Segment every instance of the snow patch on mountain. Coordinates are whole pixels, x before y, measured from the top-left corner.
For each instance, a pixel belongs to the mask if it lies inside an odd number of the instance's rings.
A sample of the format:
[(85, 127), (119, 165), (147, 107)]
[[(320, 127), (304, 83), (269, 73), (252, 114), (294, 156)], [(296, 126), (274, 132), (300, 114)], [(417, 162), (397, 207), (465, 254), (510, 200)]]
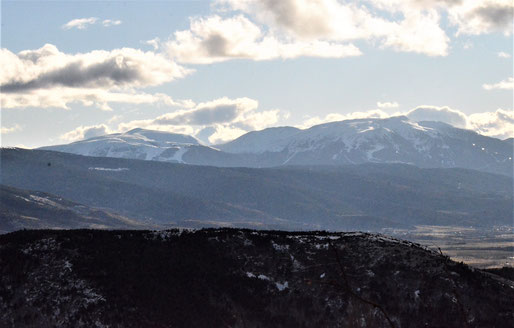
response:
[(44, 147), (40, 149), (62, 151), (87, 156), (125, 158), (179, 162), (183, 162), (182, 156), (193, 146), (200, 146), (198, 140), (190, 136), (159, 131), (146, 130), (138, 128), (123, 133), (119, 133), (96, 137), (64, 145)]

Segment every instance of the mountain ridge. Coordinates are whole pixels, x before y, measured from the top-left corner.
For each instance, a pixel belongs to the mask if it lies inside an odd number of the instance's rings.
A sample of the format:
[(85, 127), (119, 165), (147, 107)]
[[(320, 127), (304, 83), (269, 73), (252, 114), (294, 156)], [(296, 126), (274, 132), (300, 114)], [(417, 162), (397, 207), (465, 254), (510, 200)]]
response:
[(152, 219), (156, 222), (190, 227), (215, 226), (236, 226), (291, 230), (331, 229), (338, 230), (354, 229), (374, 230), (386, 227), (397, 227), (421, 224), (436, 225), (489, 226), (510, 224), (512, 217), (512, 178), (466, 169), (423, 169), (411, 165), (374, 163), (338, 166), (297, 166), (270, 168), (223, 168), (131, 159), (84, 156), (52, 151), (13, 149), (1, 149), (2, 183), (17, 188), (47, 192), (89, 206), (106, 208), (131, 218)]
[(324, 123), (304, 130), (292, 127), (278, 127), (250, 132), (228, 143), (211, 146), (203, 146), (195, 139), (186, 135), (170, 134), (170, 141), (162, 141), (168, 133), (141, 129), (136, 129), (125, 133), (102, 136), (65, 145), (41, 147), (40, 149), (67, 152), (83, 155), (141, 159), (200, 165), (227, 167), (271, 167), (289, 165), (337, 165), (367, 163), (405, 163), (428, 168), (435, 167), (447, 168), (456, 167), (467, 168), (513, 176), (513, 139), (501, 140), (481, 135), (471, 130), (459, 129), (445, 123), (428, 121), (416, 122), (409, 121), (407, 117), (399, 116), (385, 119), (358, 119)]

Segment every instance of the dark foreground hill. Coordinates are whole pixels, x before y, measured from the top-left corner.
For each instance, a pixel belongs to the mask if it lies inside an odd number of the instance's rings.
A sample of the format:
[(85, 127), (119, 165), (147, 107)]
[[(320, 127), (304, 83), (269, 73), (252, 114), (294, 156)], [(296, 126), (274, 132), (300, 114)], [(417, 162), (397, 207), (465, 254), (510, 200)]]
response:
[(418, 245), (373, 234), (306, 232), (299, 233), (223, 229), (217, 230), (151, 232), (147, 231), (21, 231), (0, 236), (0, 327), (323, 327), (511, 327), (514, 319), (514, 282), (452, 261), (440, 254), (429, 251)]

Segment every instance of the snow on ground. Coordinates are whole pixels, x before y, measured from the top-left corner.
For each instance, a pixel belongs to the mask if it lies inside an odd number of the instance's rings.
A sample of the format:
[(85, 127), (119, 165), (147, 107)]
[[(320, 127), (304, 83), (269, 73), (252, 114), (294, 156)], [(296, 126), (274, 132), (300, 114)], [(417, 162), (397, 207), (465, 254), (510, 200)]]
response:
[(287, 281), (283, 283), (276, 282), (275, 284), (278, 290), (281, 291), (282, 291), (288, 288), (288, 283)]
[(111, 171), (115, 172), (126, 171), (130, 170), (127, 168), (112, 168), (94, 167), (90, 167), (87, 169), (91, 170), (104, 171)]

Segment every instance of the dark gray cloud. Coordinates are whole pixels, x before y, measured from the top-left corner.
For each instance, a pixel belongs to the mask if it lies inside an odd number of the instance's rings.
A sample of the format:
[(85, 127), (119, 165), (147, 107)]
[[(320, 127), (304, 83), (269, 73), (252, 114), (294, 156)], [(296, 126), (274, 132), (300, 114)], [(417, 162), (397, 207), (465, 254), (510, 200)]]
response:
[(59, 86), (76, 88), (79, 87), (99, 87), (122, 86), (141, 80), (143, 77), (139, 67), (131, 67), (124, 61), (122, 57), (111, 58), (107, 61), (87, 66), (84, 66), (81, 61), (71, 63), (61, 68), (40, 75), (36, 78), (32, 80), (24, 82), (15, 81), (6, 83), (0, 86), (2, 92), (11, 93), (22, 92), (37, 89), (43, 89)]
[(487, 6), (478, 7), (474, 10), (473, 14), (478, 16), (495, 30), (503, 30), (510, 27), (514, 18), (514, 9), (512, 6), (505, 3), (496, 3), (492, 4), (488, 4)]
[(194, 125), (206, 125), (226, 122), (230, 122), (237, 118), (242, 109), (235, 103), (233, 104), (222, 104), (178, 113), (166, 115), (156, 119), (155, 123), (165, 125), (183, 125), (187, 124)]
[(206, 39), (202, 41), (202, 46), (207, 52), (210, 56), (226, 56), (228, 52), (229, 44), (229, 43), (223, 36), (218, 34), (213, 34), (215, 35), (211, 35)]

